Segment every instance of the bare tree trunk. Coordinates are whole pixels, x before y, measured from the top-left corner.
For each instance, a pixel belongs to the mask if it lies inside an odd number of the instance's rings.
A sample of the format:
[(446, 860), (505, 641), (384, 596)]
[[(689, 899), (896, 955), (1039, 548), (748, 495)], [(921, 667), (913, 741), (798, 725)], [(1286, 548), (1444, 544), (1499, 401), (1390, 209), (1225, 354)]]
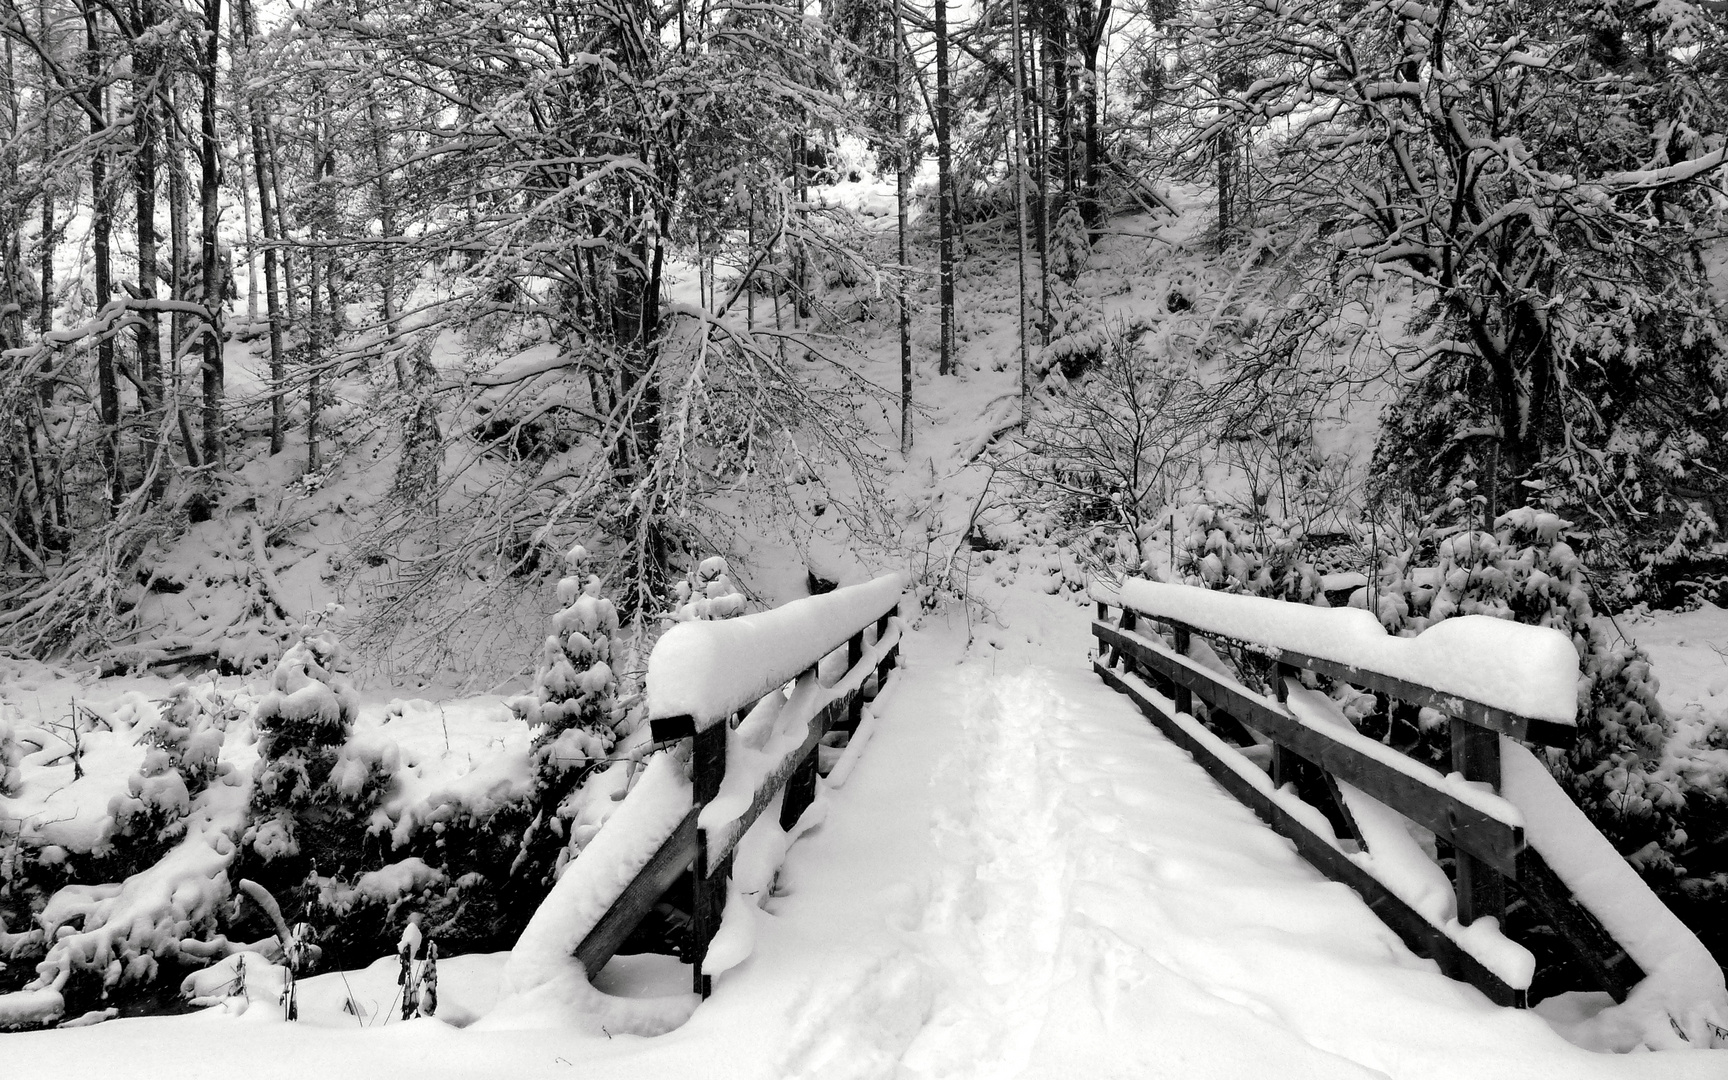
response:
[(200, 249), (203, 283), (202, 397), (203, 463), (219, 467), (223, 459), (222, 416), (225, 376), (223, 350), (223, 304), (228, 279), (221, 264), (218, 243), (219, 215), (219, 150), (217, 122), (217, 90), (219, 35), (221, 24), (221, 0), (206, 0), (199, 75), (202, 86), (200, 129), (200, 194), (201, 226)]
[[(375, 96), (368, 103), (372, 145), (377, 173), (377, 187), (381, 232), (387, 240), (397, 235), (394, 194), (390, 180), (390, 163), (385, 141), (387, 136), (382, 108)], [(386, 332), (386, 347), (390, 352), (398, 389), (406, 389), (409, 385), (409, 377), (397, 337), (399, 330), (395, 296), (397, 286), (394, 250), (387, 245), (383, 249), (381, 273), (381, 310)]]
[(1024, 73), (1025, 65), (1024, 43), (1020, 13), (1020, 0), (1011, 0), (1014, 46), (1014, 125), (1016, 136), (1015, 167), (1016, 171), (1018, 298), (1018, 332), (1020, 359), (1021, 407), (1021, 427), (1029, 422), (1031, 402), (1031, 374), (1026, 327), (1027, 179), (1025, 106), (1026, 102)]
[(1105, 91), (1105, 75), (1101, 75), (1098, 63), (1100, 49), (1107, 40), (1114, 0), (1100, 0), (1096, 15), (1092, 11), (1092, 0), (1081, 0), (1079, 11), (1082, 30), (1085, 34), (1082, 61), (1087, 77), (1088, 91), (1085, 95), (1084, 116), (1085, 163), (1081, 183), (1081, 214), (1095, 244), (1100, 237), (1103, 215), (1099, 200), (1102, 177), (1103, 148), (1101, 127), (1099, 121), (1101, 98)]
[(907, 75), (902, 36), (896, 32), (894, 39), (896, 154), (896, 189), (898, 260), (899, 264), (897, 302), (900, 344), (900, 450), (903, 455), (909, 454), (912, 443), (911, 417), (912, 365), (911, 325), (907, 284), (910, 273), (907, 239), (908, 225), (908, 209), (911, 181), (911, 140), (908, 136), (906, 103)]
[[(1039, 37), (1026, 23), (1025, 0), (1021, 0), (1021, 29), (1015, 32), (1018, 73), (1021, 80), (1019, 110), (1016, 114), (1022, 126), (1020, 138), (1025, 161), (1030, 234), (1029, 251), (1036, 253), (1041, 268), (1047, 264), (1048, 227), (1046, 198), (1048, 149), (1043, 133), (1046, 111), (1043, 104), (1038, 52)], [(1044, 286), (1039, 308), (1047, 310), (1047, 283), (1041, 269), (1040, 282)]]
[[(170, 229), (171, 299), (177, 302), (186, 301), (189, 283), (190, 249), (188, 198), (189, 178), (187, 174), (178, 105), (172, 92), (168, 90), (165, 94), (167, 111), (164, 129), (167, 144)], [(181, 351), (185, 344), (187, 315), (176, 309), (169, 314), (171, 369), (176, 389), (179, 383)]]
[[(111, 514), (118, 508), (123, 484), (120, 474), (119, 443), (120, 406), (113, 337), (105, 332), (99, 336), (97, 346), (97, 367), (99, 408), (103, 437), (103, 456)], [(106, 172), (107, 152), (99, 145), (91, 159), (93, 281), (96, 307), (100, 310), (112, 302), (111, 256), (112, 205)], [(80, 6), (85, 25), (88, 70), (92, 78), (90, 130), (93, 140), (100, 140), (106, 129), (106, 103), (104, 91), (98, 78), (102, 62), (96, 10), (90, 0), (81, 0)]]
[(940, 337), (938, 374), (953, 374), (957, 365), (955, 287), (955, 225), (956, 208), (951, 137), (952, 118), (951, 83), (947, 26), (947, 0), (934, 0), (936, 59), (936, 124), (938, 171)]
[[(0, 156), (5, 171), (0, 174), (0, 189), (7, 193), (0, 205), (0, 350), (23, 348), (23, 311), (26, 300), (19, 289), (23, 279), (22, 250), (22, 232), (29, 204), (17, 200), (15, 193), (20, 190), (18, 167), (20, 158), (14, 153), (8, 152)], [(21, 127), (20, 116), (22, 100), (17, 81), (14, 51), (11, 36), (4, 38), (4, 66), (0, 68), (0, 139), (4, 140), (0, 145), (9, 148), (16, 146)]]
[(325, 149), (322, 123), (314, 125), (312, 153), (313, 161), (313, 208), (309, 216), (309, 300), (307, 326), (305, 331), (308, 378), (307, 457), (306, 473), (321, 472), (320, 431), (324, 353), (323, 276), (329, 271), (325, 256), (320, 244), (323, 216)]
[[(54, 187), (52, 183), (44, 183), (41, 195), (41, 229), (39, 241), (39, 273), (40, 285), (37, 323), (39, 333), (45, 335), (52, 332), (55, 294), (54, 257), (57, 245)], [(54, 159), (58, 142), (53, 113), (45, 104), (43, 112), (42, 162), (47, 163)], [(49, 19), (46, 0), (38, 0), (39, 35), (44, 49), (52, 51), (52, 24)], [(42, 404), (46, 406), (52, 403), (52, 389), (45, 379), (40, 388)], [(51, 95), (50, 78), (44, 64), (42, 85), (44, 103), (48, 101)], [(48, 371), (52, 363), (45, 359), (43, 371)]]
[[(171, 298), (177, 302), (187, 301), (190, 283), (190, 246), (187, 203), (189, 182), (185, 165), (185, 149), (181, 135), (182, 127), (177, 95), (164, 91), (167, 122), (164, 126), (169, 150), (169, 181), (171, 261)], [(187, 313), (177, 309), (170, 314), (169, 386), (168, 407), (173, 410), (188, 462), (195, 467), (204, 462), (188, 417), (182, 405), (184, 351), (187, 347)]]
[[(263, 256), (264, 284), (268, 327), (271, 397), (270, 454), (281, 453), (285, 444), (285, 401), (283, 387), (286, 375), (283, 336), (286, 323), (278, 282), (279, 243), (283, 236), (274, 199), (271, 164), (261, 108), (254, 96), (248, 100), (248, 132), (251, 144), (255, 180), (258, 193), (260, 222), (265, 241)], [(255, 17), (248, 0), (238, 0), (235, 12), (244, 46), (250, 59)], [(292, 304), (291, 284), (288, 295)]]
[(138, 321), (135, 336), (136, 365), (141, 391), (142, 426), (140, 439), (145, 475), (151, 475), (151, 494), (158, 497), (165, 489), (169, 471), (161, 456), (167, 451), (162, 440), (164, 397), (159, 321), (155, 309), (158, 250), (155, 221), (157, 168), (156, 149), (158, 119), (156, 96), (149, 83), (159, 75), (159, 47), (151, 40), (157, 20), (156, 0), (138, 0), (135, 9), (134, 69), (138, 85), (133, 102), (135, 217), (136, 234)]

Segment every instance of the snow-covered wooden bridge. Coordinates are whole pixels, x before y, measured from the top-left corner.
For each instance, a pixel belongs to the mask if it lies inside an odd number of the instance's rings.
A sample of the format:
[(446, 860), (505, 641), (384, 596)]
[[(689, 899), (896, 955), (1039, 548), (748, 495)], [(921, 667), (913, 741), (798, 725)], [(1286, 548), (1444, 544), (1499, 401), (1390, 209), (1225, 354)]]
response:
[[(1120, 592), (1097, 596), (1095, 673), (1187, 755), (1325, 876), (1350, 887), (1410, 951), (1383, 962), (1403, 968), (1423, 956), (1497, 1005), (1525, 1008), (1540, 975), (1533, 953), (1508, 935), (1508, 917), (1528, 905), (1562, 936), (1595, 986), (1616, 1002), (1615, 1022), (1647, 1044), (1728, 1047), (1728, 997), (1712, 957), (1583, 817), (1527, 746), (1565, 746), (1575, 734), (1576, 654), (1564, 634), (1481, 617), (1451, 619), (1416, 638), (1389, 638), (1366, 611), (1328, 610), (1133, 581)], [(514, 951), (511, 980), (520, 989), (577, 959), (589, 977), (600, 973), (650, 907), (670, 893), (691, 916), (684, 956), (700, 996), (751, 952), (754, 921), (794, 838), (821, 820), (811, 809), (820, 771), (836, 786), (858, 761), (860, 725), (898, 679), (903, 578), (891, 576), (742, 619), (681, 625), (666, 635), (651, 660), (647, 689), (655, 737), (679, 749), (656, 757), (638, 785), (555, 888)], [(1379, 712), (1451, 725), (1452, 769), (1445, 773), (1357, 730), (1332, 697), (1305, 686), (1303, 672), (1376, 695)], [(994, 845), (973, 873), (1038, 879), (1061, 838), (1022, 806), (1014, 823), (975, 822), (973, 844)], [(1109, 789), (1127, 810), (1160, 804), (1167, 815), (1217, 814), (1216, 795), (1199, 800), (1193, 781), (1147, 771), (1125, 753), (1123, 768), (1107, 770)], [(967, 777), (966, 787), (1037, 785), (1039, 763), (1003, 748), (999, 760), (969, 762), (998, 779)], [(1061, 740), (1071, 709), (1049, 701), (1051, 715), (1015, 715), (1027, 738)], [(1026, 933), (1038, 938), (1044, 912), (1037, 889), (1020, 898)], [(928, 724), (969, 721), (896, 695), (899, 710), (929, 707)], [(1289, 917), (1269, 898), (1265, 925), (1284, 926)], [(1129, 873), (1124, 878), (1160, 892), (1174, 886)], [(983, 798), (959, 812), (997, 814)], [(1237, 672), (1261, 675), (1259, 689), (1242, 684)]]

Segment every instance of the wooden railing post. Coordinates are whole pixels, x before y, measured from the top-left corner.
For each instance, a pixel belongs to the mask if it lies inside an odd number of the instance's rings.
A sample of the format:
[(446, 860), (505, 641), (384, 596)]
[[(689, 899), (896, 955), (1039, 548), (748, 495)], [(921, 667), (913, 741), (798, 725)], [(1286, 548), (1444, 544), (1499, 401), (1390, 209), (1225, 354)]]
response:
[[(1455, 852), (1455, 885), (1459, 921), (1466, 926), (1481, 917), (1490, 916), (1504, 921), (1506, 902), (1504, 881), (1499, 873), (1468, 852), (1458, 848)], [(1452, 768), (1467, 780), (1486, 782), (1498, 793), (1501, 779), (1500, 755), (1497, 733), (1455, 717), (1451, 722)]]
[[(693, 888), (690, 959), (693, 973), (693, 990), (705, 998), (711, 993), (712, 979), (701, 971), (707, 948), (717, 930), (724, 908), (731, 861), (730, 856), (717, 867), (709, 867), (707, 832), (699, 827), (693, 869)], [(698, 812), (717, 796), (724, 778), (727, 740), (731, 723), (723, 720), (696, 733), (693, 739), (692, 784), (693, 803)]]
[[(790, 831), (807, 808), (814, 801), (820, 750), (819, 743), (797, 766), (788, 779), (783, 791), (779, 823), (783, 830)], [(802, 678), (817, 678), (817, 669), (813, 666)]]
[[(854, 670), (862, 659), (864, 644), (864, 629), (859, 629), (848, 639), (847, 650), (847, 672)], [(848, 731), (855, 731), (860, 721), (863, 702), (862, 685), (859, 690), (849, 697), (844, 727)]]
[[(1282, 744), (1274, 741), (1271, 764), (1271, 780), (1275, 786), (1280, 787), (1297, 782), (1302, 760)], [(1283, 663), (1276, 663), (1272, 674), (1275, 699), (1282, 705), (1287, 705), (1288, 695), (1287, 678), (1295, 677), (1296, 669)]]
[[(1175, 653), (1187, 658), (1191, 645), (1191, 632), (1189, 626), (1174, 621), (1171, 625), (1173, 632)], [(1193, 715), (1193, 698), (1192, 689), (1178, 682), (1174, 688), (1174, 702), (1178, 713)]]
[[(1119, 624), (1120, 629), (1126, 632), (1133, 632), (1137, 627), (1137, 616), (1134, 610), (1124, 605), (1122, 609)], [(1119, 660), (1123, 670), (1131, 674), (1137, 674), (1137, 666), (1132, 658), (1116, 649), (1109, 662), (1110, 666), (1115, 666)]]

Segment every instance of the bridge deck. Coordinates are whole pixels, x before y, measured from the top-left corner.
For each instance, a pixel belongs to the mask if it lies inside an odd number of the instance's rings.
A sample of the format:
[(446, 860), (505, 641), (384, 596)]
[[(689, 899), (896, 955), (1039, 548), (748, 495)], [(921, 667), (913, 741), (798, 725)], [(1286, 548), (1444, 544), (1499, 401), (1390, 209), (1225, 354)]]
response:
[(750, 962), (716, 982), (714, 995), (683, 1029), (657, 1040), (678, 1057), (716, 1039), (748, 1038), (754, 1060), (740, 1075), (799, 1077), (909, 1076), (1452, 1077), (1706, 1076), (1722, 1067), (1720, 1054), (1595, 1056), (1564, 1042), (1538, 1015), (1499, 1008), (1412, 955), (1349, 889), (1325, 880), (1144, 720), (1128, 701), (1072, 662), (1073, 647), (1028, 645), (958, 665), (938, 655), (947, 642), (941, 629), (913, 638), (910, 667), (887, 702), (857, 769), (830, 798), (827, 821), (793, 847)]

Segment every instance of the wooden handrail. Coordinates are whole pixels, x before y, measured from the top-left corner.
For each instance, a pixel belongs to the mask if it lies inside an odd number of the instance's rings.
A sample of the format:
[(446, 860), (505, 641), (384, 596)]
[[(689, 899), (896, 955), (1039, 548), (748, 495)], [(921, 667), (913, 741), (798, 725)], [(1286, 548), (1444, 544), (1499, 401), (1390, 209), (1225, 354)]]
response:
[[(1094, 624), (1093, 633), (1103, 643), (1175, 682), (1179, 691), (1193, 695), (1329, 773), (1397, 809), (1444, 840), (1478, 856), (1506, 875), (1515, 875), (1517, 855), (1524, 847), (1522, 828), (1510, 808), (1498, 816), (1461, 799), (1438, 773), (1412, 761), (1402, 770), (1389, 760), (1403, 755), (1356, 733), (1335, 733), (1305, 725), (1283, 707), (1232, 683), (1140, 634), (1120, 631), (1101, 621)], [(1177, 712), (1192, 713), (1191, 699), (1186, 708), (1178, 695)]]
[(721, 923), (736, 844), (783, 790), (780, 826), (790, 831), (815, 797), (818, 760), (817, 748), (829, 731), (856, 729), (864, 703), (880, 694), (898, 660), (900, 639), (899, 603), (884, 611), (870, 610), (868, 620), (839, 643), (846, 650), (847, 670), (828, 687), (817, 676), (827, 653), (794, 677), (795, 692), (827, 697), (808, 717), (805, 738), (763, 774), (744, 806), (724, 821), (703, 821), (726, 782), (728, 738), (736, 722), (762, 701), (784, 692), (779, 682), (755, 701), (741, 701), (729, 721), (702, 723), (689, 714), (653, 717), (651, 724), (655, 741), (692, 740), (692, 809), (575, 950), (590, 978), (597, 974), (657, 900), (689, 868), (692, 873), (692, 908), (687, 958), (693, 965), (693, 988), (706, 998), (713, 982), (702, 970), (708, 947)]
[[(1576, 725), (1530, 716), (1473, 699), (1467, 695), (1427, 686), (1393, 674), (1312, 654), (1308, 651), (1247, 640), (1154, 613), (1137, 611), (1138, 616), (1166, 623), (1180, 634), (1194, 633), (1260, 656), (1274, 663), (1307, 670), (1418, 706), (1431, 708), (1449, 716), (1516, 739), (1545, 746), (1570, 747), (1577, 739)], [(1099, 619), (1107, 618), (1106, 611), (1114, 603), (1128, 613), (1137, 609), (1095, 596)]]
[[(1339, 836), (1365, 843), (1350, 814), (1342, 782), (1409, 818), (1453, 849), (1459, 924), (1490, 916), (1505, 921), (1508, 887), (1514, 885), (1536, 909), (1557, 926), (1602, 988), (1621, 1001), (1644, 974), (1587, 909), (1575, 901), (1537, 853), (1528, 847), (1517, 809), (1471, 789), (1342, 724), (1335, 730), (1303, 720), (1287, 703), (1286, 682), (1302, 668), (1415, 704), (1437, 708), (1452, 718), (1452, 768), (1464, 780), (1497, 793), (1500, 779), (1499, 735), (1520, 735), (1535, 742), (1564, 743), (1576, 734), (1571, 726), (1528, 718), (1378, 672), (1240, 639), (1127, 607), (1112, 625), (1109, 603), (1100, 599), (1092, 633), (1099, 643), (1093, 669), (1108, 685), (1128, 695), (1159, 728), (1274, 829), (1292, 840), (1308, 861), (1330, 877), (1350, 886), (1419, 954), (1433, 958), (1448, 975), (1471, 982), (1497, 1003), (1524, 1007), (1527, 990), (1510, 984), (1469, 952), (1454, 934), (1428, 920), (1346, 853)], [(1274, 664), (1275, 701), (1192, 660), (1188, 654), (1194, 634), (1244, 647)], [(1322, 836), (1283, 805), (1285, 783), (1331, 820), (1336, 837)], [(1272, 743), (1271, 777), (1230, 745), (1225, 736)], [(1204, 721), (1195, 714), (1197, 700), (1205, 705)]]

